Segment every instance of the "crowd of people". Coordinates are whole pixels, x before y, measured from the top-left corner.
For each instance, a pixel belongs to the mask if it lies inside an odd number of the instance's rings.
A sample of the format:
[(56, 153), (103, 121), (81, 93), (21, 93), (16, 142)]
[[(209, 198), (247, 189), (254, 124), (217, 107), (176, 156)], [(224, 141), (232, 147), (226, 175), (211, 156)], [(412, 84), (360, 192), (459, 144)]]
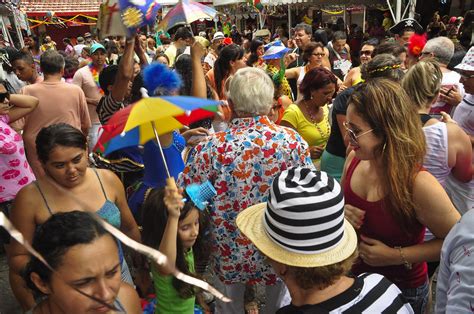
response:
[[(89, 33), (79, 38), (64, 38), (62, 48), (48, 36), (26, 38), (24, 49), (4, 48), (9, 60), (3, 64), (5, 79), (0, 82), (0, 140), (1, 146), (0, 209), (45, 260), (33, 255), (1, 229), (0, 238), (8, 258), (11, 288), (22, 309), (29, 313), (104, 313), (108, 312), (203, 313), (430, 313), (432, 280), (437, 272), (436, 313), (472, 312), (474, 272), (472, 230), (474, 213), (474, 10), (461, 19), (455, 17), (444, 23), (437, 13), (426, 29), (411, 17), (393, 25), (389, 16), (362, 35), (359, 26), (338, 24), (325, 28), (300, 22), (288, 34), (280, 27), (273, 34), (267, 29), (238, 31), (233, 25), (229, 34), (217, 29), (194, 36), (188, 27), (176, 27), (170, 35), (98, 38)], [(219, 100), (218, 112), (171, 131), (142, 145), (129, 146), (104, 155), (100, 135), (115, 127), (114, 114), (147, 96), (181, 95)], [(102, 219), (133, 239), (167, 255), (171, 268), (147, 259), (111, 236), (97, 219)], [(188, 275), (206, 278), (232, 301), (227, 303), (173, 277), (173, 267)], [(191, 188), (211, 185), (216, 191), (202, 202), (197, 201)], [(263, 298), (256, 295), (256, 285), (264, 287)]]

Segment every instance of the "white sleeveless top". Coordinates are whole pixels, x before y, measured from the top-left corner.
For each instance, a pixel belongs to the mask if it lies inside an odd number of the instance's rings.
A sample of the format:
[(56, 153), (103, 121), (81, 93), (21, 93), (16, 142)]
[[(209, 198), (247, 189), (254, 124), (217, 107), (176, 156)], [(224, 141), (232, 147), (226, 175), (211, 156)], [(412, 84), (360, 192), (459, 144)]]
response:
[(427, 149), (424, 161), (424, 166), (438, 181), (445, 188), (447, 178), (451, 171), (451, 169), (448, 164), (448, 137), (446, 124), (442, 122), (439, 122), (422, 128), (425, 134)]
[(297, 94), (297, 98), (296, 102), (298, 102), (302, 100), (303, 98), (303, 96), (299, 89), (300, 85), (304, 78), (306, 72), (305, 71), (305, 66), (301, 66), (303, 67), (300, 67), (300, 72), (297, 81), (297, 86), (298, 90)]

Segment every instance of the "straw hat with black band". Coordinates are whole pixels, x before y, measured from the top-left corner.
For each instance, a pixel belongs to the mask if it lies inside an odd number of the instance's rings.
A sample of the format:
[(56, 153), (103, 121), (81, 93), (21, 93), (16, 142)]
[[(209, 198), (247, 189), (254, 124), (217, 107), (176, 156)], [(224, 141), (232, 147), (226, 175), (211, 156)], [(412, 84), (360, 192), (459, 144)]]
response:
[(320, 267), (334, 264), (343, 261), (351, 256), (357, 248), (357, 237), (354, 229), (344, 217), (344, 200), (342, 190), (338, 182), (324, 172), (317, 171), (307, 168), (296, 167), (283, 171), (273, 181), (268, 202), (255, 205), (246, 209), (238, 215), (236, 222), (238, 227), (255, 245), (263, 254), (273, 260), (286, 265), (300, 267)]

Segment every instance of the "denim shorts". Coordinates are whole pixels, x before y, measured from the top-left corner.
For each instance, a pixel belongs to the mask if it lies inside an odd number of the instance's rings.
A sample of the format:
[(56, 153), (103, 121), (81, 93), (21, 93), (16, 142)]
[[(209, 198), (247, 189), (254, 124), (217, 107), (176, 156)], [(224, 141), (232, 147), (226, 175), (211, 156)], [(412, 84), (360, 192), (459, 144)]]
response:
[[(13, 201), (5, 201), (7, 202), (0, 203), (0, 211), (8, 218), (9, 218), (11, 209), (13, 204)], [(0, 227), (0, 245), (7, 244), (11, 243), (10, 242), (10, 236), (8, 232), (2, 227)]]
[(400, 289), (405, 299), (409, 302), (413, 309), (415, 314), (421, 314), (425, 313), (425, 310), (428, 302), (429, 292), (429, 283), (428, 278), (424, 284), (416, 288)]

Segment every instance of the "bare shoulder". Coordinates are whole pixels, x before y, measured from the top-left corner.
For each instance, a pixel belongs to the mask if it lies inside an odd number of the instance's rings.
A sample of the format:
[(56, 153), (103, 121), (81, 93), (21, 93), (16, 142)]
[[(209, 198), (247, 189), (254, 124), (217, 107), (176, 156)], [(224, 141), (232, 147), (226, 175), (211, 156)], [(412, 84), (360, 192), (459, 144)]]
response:
[(428, 190), (428, 191), (434, 188), (441, 187), (441, 186), (434, 176), (427, 171), (419, 171), (417, 175), (415, 176), (414, 185), (414, 191), (416, 194), (417, 190), (424, 190), (422, 191)]
[(105, 180), (110, 183), (116, 182), (117, 180), (120, 181), (116, 174), (111, 171), (107, 169), (94, 169), (98, 174), (102, 180)]
[(37, 202), (41, 195), (38, 189), (37, 184), (36, 182), (32, 182), (20, 189), (15, 198), (15, 204), (36, 204), (37, 206)]
[(141, 306), (139, 297), (135, 289), (130, 285), (126, 283), (122, 282), (118, 296), (118, 299), (125, 309), (126, 311), (124, 312), (131, 314), (137, 314), (142, 313), (141, 310)]

